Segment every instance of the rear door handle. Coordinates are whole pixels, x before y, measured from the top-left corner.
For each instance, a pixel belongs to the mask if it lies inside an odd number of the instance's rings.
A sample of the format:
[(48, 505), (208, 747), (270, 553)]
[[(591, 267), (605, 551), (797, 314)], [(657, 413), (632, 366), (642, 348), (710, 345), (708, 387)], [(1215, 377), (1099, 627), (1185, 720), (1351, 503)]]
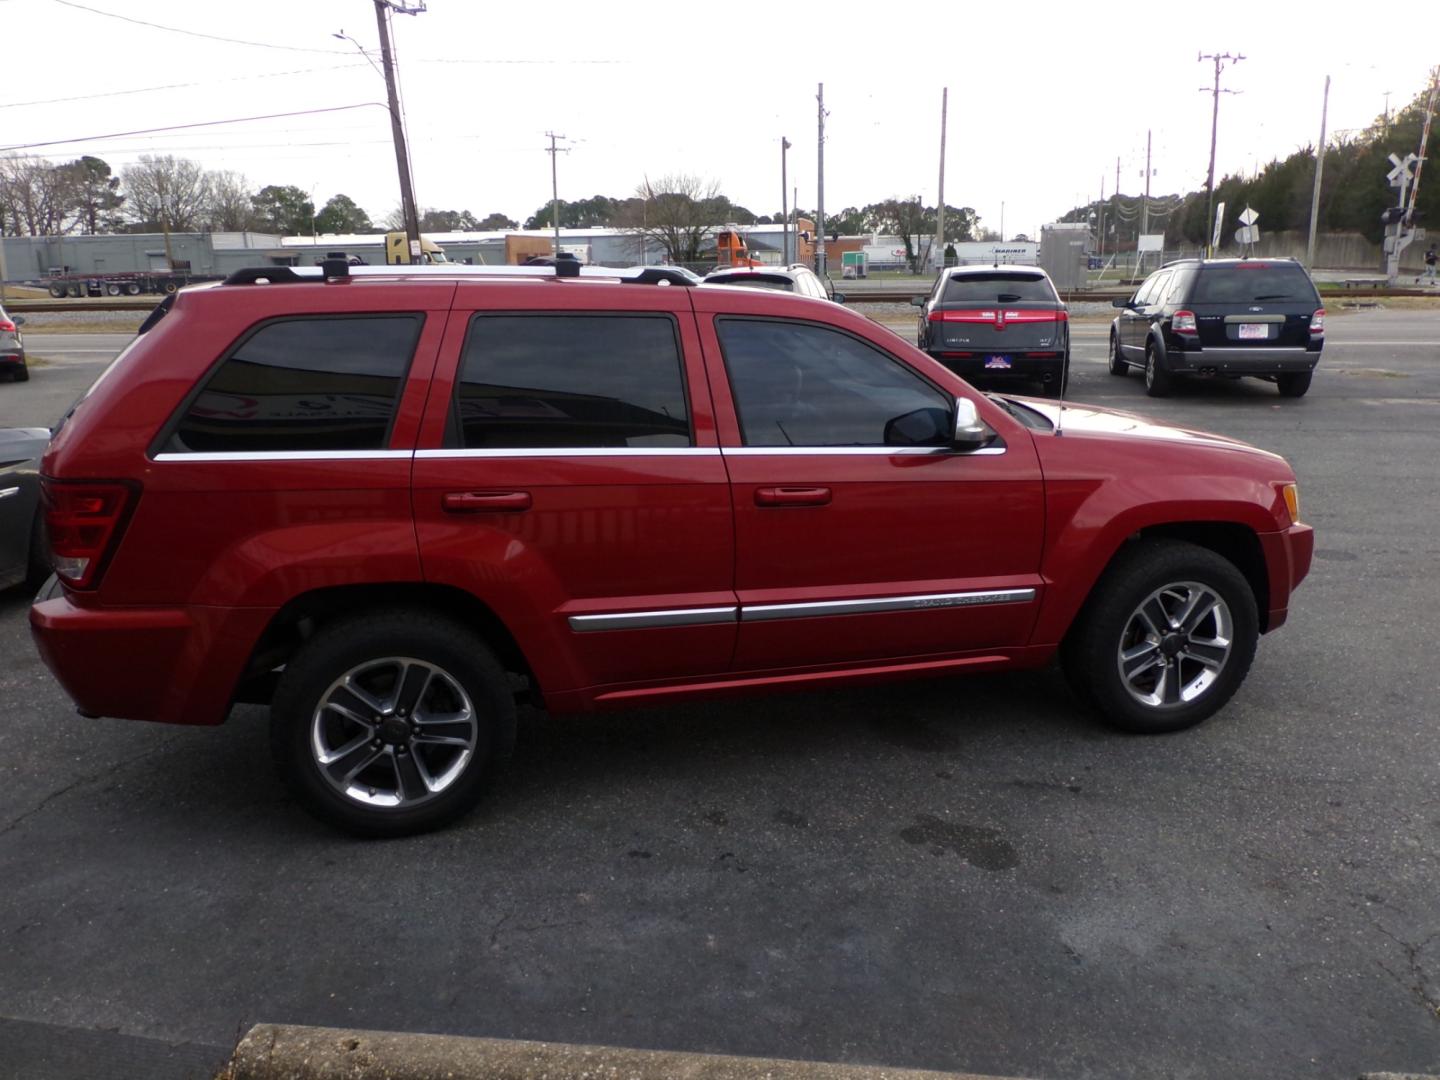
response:
[(801, 506), (822, 506), (831, 503), (832, 493), (828, 487), (762, 487), (755, 489), (754, 499), (757, 506), (768, 507)]
[(453, 513), (498, 512), (529, 510), (532, 504), (532, 495), (525, 491), (473, 491), (471, 492), (452, 492), (444, 494), (442, 498), (442, 506), (445, 511)]

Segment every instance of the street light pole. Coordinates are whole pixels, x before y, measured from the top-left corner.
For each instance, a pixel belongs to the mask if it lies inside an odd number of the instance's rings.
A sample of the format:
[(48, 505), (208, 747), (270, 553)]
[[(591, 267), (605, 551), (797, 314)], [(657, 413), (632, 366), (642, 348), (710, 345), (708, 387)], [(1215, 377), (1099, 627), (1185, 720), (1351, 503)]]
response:
[[(401, 203), (410, 262), (421, 262), (420, 230), (404, 130), (399, 105), (394, 62), (389, 30), (388, 13), (391, 5), (384, 0), (374, 0), (392, 130), (401, 194)], [(415, 13), (418, 9), (398, 8), (404, 13)]]
[(1218, 102), (1220, 93), (1236, 93), (1228, 90), (1221, 91), (1220, 78), (1226, 60), (1233, 64), (1245, 59), (1243, 55), (1227, 54), (1199, 54), (1196, 61), (1212, 60), (1214, 64), (1214, 82), (1212, 88), (1200, 88), (1202, 92), (1209, 92), (1213, 94), (1212, 113), (1212, 135), (1207, 180), (1207, 211), (1205, 223), (1204, 249), (1207, 258), (1212, 255), (1212, 243), (1214, 231), (1214, 176), (1218, 123)]
[(791, 145), (787, 138), (782, 136), (781, 143), (782, 189), (782, 265), (789, 265), (791, 261), (790, 256), (789, 223), (787, 163), (787, 152)]

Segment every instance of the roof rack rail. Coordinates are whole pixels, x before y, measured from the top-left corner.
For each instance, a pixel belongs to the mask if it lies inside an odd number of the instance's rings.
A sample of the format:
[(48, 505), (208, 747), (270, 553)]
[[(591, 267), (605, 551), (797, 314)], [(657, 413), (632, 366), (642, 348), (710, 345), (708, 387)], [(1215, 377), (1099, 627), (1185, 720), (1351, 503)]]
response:
[(591, 267), (564, 260), (553, 266), (427, 264), (419, 265), (351, 266), (344, 261), (327, 259), (321, 266), (282, 266), (245, 268), (234, 271), (224, 281), (225, 285), (318, 283), (355, 277), (456, 278), (484, 278), (489, 277), (550, 279), (576, 277), (615, 281), (624, 284), (638, 284), (690, 286), (693, 282), (672, 268), (652, 266), (623, 268)]

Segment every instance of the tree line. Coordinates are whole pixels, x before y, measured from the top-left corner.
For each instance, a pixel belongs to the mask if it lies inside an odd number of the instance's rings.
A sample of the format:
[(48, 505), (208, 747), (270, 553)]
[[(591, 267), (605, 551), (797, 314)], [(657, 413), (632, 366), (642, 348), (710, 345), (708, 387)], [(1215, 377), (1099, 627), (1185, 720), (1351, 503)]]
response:
[[(1377, 118), (1362, 131), (1342, 133), (1327, 140), (1317, 219), (1319, 232), (1354, 231), (1377, 243), (1383, 237), (1382, 213), (1397, 203), (1398, 191), (1387, 183), (1390, 153), (1401, 159), (1418, 151), (1428, 94), (1425, 90), (1394, 116)], [(1256, 211), (1262, 231), (1308, 231), (1316, 165), (1316, 148), (1311, 144), (1270, 162), (1253, 175), (1227, 175), (1216, 184), (1214, 200), (1227, 206), (1221, 243), (1229, 245), (1237, 224), (1236, 217), (1247, 205)], [(1154, 198), (1160, 217), (1151, 210), (1151, 232), (1164, 232), (1167, 247), (1203, 245), (1207, 240), (1207, 198), (1204, 189)], [(1133, 247), (1140, 228), (1139, 200), (1133, 196), (1115, 196), (1070, 210), (1061, 220), (1098, 223), (1103, 205), (1107, 250)], [(1427, 169), (1417, 199), (1417, 223), (1440, 227), (1440, 178)], [(1440, 128), (1432, 129), (1431, 158)]]

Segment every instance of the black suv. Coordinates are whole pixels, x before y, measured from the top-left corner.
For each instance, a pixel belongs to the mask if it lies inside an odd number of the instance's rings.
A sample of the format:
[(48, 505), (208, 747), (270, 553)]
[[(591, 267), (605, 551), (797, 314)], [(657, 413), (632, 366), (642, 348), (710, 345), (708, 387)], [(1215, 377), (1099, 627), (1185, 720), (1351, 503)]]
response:
[(1147, 278), (1131, 298), (1112, 302), (1121, 310), (1111, 325), (1109, 367), (1112, 374), (1124, 376), (1131, 365), (1143, 366), (1147, 393), (1157, 397), (1169, 394), (1176, 374), (1231, 377), (1251, 376), (1275, 382), (1281, 395), (1295, 398), (1306, 394), (1324, 345), (1324, 310), (1313, 282), (1301, 263), (1288, 259), (1181, 260), (1166, 265)]

